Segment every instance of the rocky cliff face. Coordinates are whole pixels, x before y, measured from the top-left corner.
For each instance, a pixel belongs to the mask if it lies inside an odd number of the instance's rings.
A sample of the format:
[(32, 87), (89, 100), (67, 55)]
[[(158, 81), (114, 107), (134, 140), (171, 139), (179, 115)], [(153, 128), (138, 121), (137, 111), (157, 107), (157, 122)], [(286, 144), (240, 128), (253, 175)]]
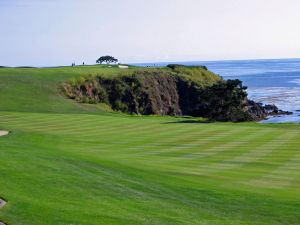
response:
[(170, 75), (166, 75), (161, 76), (160, 74), (155, 73), (153, 74), (144, 74), (141, 83), (141, 91), (142, 101), (137, 102), (143, 107), (139, 107), (141, 110), (135, 113), (143, 114), (148, 115), (152, 114), (161, 115), (182, 115), (182, 110), (180, 104), (180, 98), (177, 86), (178, 79), (174, 76)]

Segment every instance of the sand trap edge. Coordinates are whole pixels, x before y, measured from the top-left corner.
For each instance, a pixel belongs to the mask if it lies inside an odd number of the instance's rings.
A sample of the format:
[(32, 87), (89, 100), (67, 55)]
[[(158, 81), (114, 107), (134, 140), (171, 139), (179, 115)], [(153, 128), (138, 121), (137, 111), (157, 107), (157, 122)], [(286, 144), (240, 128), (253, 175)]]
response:
[[(7, 203), (6, 201), (0, 198), (0, 209), (4, 207)], [(6, 225), (6, 224), (0, 221), (0, 225)]]
[[(7, 203), (6, 201), (0, 198), (0, 208), (4, 207)], [(1, 224), (0, 223), (0, 225), (1, 225)]]
[[(3, 136), (5, 136), (9, 134), (9, 131), (6, 131), (0, 130), (0, 137)], [(1, 225), (1, 224), (0, 223), (0, 225)]]

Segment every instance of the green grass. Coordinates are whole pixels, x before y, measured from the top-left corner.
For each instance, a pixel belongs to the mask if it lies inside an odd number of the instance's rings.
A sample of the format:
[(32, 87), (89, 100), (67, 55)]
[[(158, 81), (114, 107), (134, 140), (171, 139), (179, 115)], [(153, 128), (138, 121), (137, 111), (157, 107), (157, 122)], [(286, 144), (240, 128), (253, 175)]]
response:
[(65, 99), (65, 96), (62, 96), (58, 90), (61, 83), (72, 78), (88, 74), (95, 75), (101, 73), (111, 75), (120, 71), (117, 67), (109, 68), (106, 66), (86, 66), (84, 67), (80, 66), (78, 67), (43, 68), (42, 69), (30, 68), (26, 69), (22, 68), (0, 68), (0, 111), (34, 112), (68, 113), (69, 112), (76, 113), (95, 112), (99, 111), (97, 107), (91, 106), (80, 105)]
[(300, 130), (299, 125), (285, 124), (272, 125), (249, 123), (237, 124), (227, 123), (201, 124), (196, 118), (148, 117), (130, 116), (122, 114), (104, 112), (102, 106), (94, 106), (80, 105), (67, 99), (59, 93), (57, 86), (60, 82), (80, 75), (103, 73), (113, 75), (119, 69), (103, 67), (78, 67), (72, 68), (22, 69), (0, 69), (0, 129), (12, 131), (9, 136), (0, 137), (0, 196), (8, 201), (7, 206), (0, 210), (0, 220), (12, 225), (96, 225), (105, 224), (132, 225), (149, 224), (174, 225), (181, 224), (222, 225), (268, 225), (293, 225), (300, 224)]

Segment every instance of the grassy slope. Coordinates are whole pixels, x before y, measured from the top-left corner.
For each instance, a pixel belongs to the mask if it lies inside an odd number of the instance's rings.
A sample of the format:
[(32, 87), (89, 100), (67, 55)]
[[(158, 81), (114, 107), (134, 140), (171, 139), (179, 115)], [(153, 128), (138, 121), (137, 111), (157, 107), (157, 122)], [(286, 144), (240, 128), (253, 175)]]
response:
[(64, 96), (60, 95), (58, 89), (59, 84), (74, 77), (78, 77), (82, 75), (103, 73), (108, 75), (113, 74), (119, 71), (116, 67), (110, 68), (106, 66), (86, 66), (84, 67), (72, 67), (50, 68), (41, 68), (43, 69), (30, 68), (26, 69), (22, 68), (4, 68), (0, 69), (0, 110), (3, 111), (41, 112), (62, 113), (78, 113), (95, 112), (99, 110), (94, 106), (85, 106), (77, 104), (72, 101), (66, 100)]
[(87, 67), (81, 68), (31, 69), (0, 69), (0, 128), (12, 131), (10, 136), (0, 138), (0, 196), (8, 200), (8, 205), (0, 211), (0, 219), (11, 225), (44, 225), (153, 224), (206, 224), (210, 225), (242, 224), (299, 224), (300, 198), (300, 127), (296, 125), (264, 125), (251, 123), (241, 124), (203, 124), (191, 119), (164, 117), (134, 117), (118, 114), (101, 112), (96, 114), (97, 107), (80, 106), (60, 95), (56, 87), (57, 83), (79, 74), (104, 72), (109, 75), (118, 69), (112, 68)]

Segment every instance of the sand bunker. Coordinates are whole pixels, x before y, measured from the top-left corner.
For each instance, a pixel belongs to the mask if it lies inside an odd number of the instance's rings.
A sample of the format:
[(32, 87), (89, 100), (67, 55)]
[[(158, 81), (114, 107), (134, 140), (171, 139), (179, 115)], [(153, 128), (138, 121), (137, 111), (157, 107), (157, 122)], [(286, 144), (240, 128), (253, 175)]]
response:
[[(0, 209), (6, 205), (8, 203), (6, 201), (0, 198)], [(9, 133), (10, 132), (4, 131), (0, 131), (0, 136), (8, 135)], [(0, 225), (7, 225), (5, 223), (1, 222), (0, 221)]]
[[(4, 136), (9, 134), (9, 132), (7, 131), (1, 131), (0, 129), (0, 136)], [(0, 225), (1, 225), (1, 224), (0, 223)]]
[[(2, 199), (0, 199), (0, 208), (4, 207), (5, 206), (7, 202)], [(0, 225), (7, 225), (5, 223), (1, 222), (0, 221)]]
[(2, 199), (0, 199), (0, 208), (4, 207), (5, 206), (7, 202)]

